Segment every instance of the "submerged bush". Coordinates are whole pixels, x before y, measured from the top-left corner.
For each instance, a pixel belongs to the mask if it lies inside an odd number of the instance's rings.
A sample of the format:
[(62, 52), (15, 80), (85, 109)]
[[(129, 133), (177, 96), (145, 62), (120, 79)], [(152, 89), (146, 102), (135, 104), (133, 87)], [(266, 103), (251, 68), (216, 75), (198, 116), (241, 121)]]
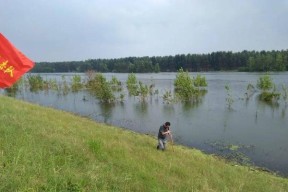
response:
[(184, 101), (192, 101), (190, 100), (196, 101), (200, 99), (202, 99), (200, 98), (208, 92), (204, 89), (200, 89), (200, 87), (205, 87), (208, 85), (205, 77), (203, 77), (200, 75), (198, 74), (195, 78), (191, 77), (187, 71), (186, 72), (181, 68), (180, 68), (177, 73), (176, 78), (174, 81), (175, 93), (177, 100)]
[(121, 81), (120, 81), (114, 76), (112, 76), (112, 78), (110, 82), (109, 82), (113, 91), (122, 91), (122, 85)]
[(207, 83), (205, 76), (201, 76), (200, 74), (197, 74), (195, 78), (193, 78), (193, 83), (195, 87), (207, 87), (208, 84)]
[(147, 85), (143, 84), (140, 80), (139, 82), (139, 91), (138, 89), (139, 94), (138, 94), (140, 97), (143, 102), (147, 97), (149, 93), (149, 89)]
[(247, 86), (246, 90), (247, 90), (245, 94), (247, 100), (251, 98), (250, 97), (254, 94), (256, 90), (254, 86), (253, 85), (249, 83)]
[(280, 97), (280, 93), (270, 92), (262, 92), (260, 95), (260, 100), (268, 102), (275, 101), (279, 99)]
[(287, 103), (288, 101), (288, 87), (284, 84), (282, 84), (283, 96), (284, 101)]
[(138, 87), (136, 75), (132, 73), (128, 75), (128, 78), (126, 82), (127, 88), (130, 96), (138, 96), (139, 93), (138, 92), (139, 87)]
[(175, 101), (174, 97), (173, 96), (171, 91), (166, 91), (163, 96), (163, 101), (168, 104), (169, 104)]
[[(279, 99), (281, 94), (276, 92), (276, 87), (274, 83), (273, 82), (272, 78), (267, 74), (265, 75), (260, 77), (257, 82), (257, 88), (258, 88), (263, 91), (262, 92), (260, 95), (260, 100), (267, 102), (271, 102)], [(274, 88), (273, 91), (269, 91), (273, 88)]]
[(257, 81), (257, 88), (258, 88), (263, 91), (267, 91), (273, 88), (273, 81), (271, 77), (267, 74), (266, 75), (259, 77), (259, 79)]
[(27, 77), (30, 88), (30, 91), (33, 92), (38, 91), (43, 89), (44, 82), (42, 77), (38, 74), (39, 75), (28, 75)]
[(17, 92), (18, 92), (19, 88), (19, 84), (22, 84), (22, 80), (23, 81), (21, 77), (19, 80), (10, 87), (5, 89), (5, 93), (6, 92), (8, 96), (15, 97)]
[(72, 79), (72, 84), (71, 86), (72, 92), (77, 92), (82, 89), (83, 85), (81, 82), (81, 76), (79, 75), (74, 75)]
[(232, 97), (230, 86), (229, 85), (225, 85), (225, 89), (227, 94), (226, 101), (226, 103), (228, 107), (228, 109), (231, 109), (232, 108), (232, 104), (234, 103), (233, 95)]
[(176, 76), (176, 78), (174, 81), (175, 92), (177, 97), (181, 100), (187, 101), (192, 99), (194, 95), (194, 91), (195, 89), (193, 85), (193, 80), (190, 76), (188, 72), (186, 72), (181, 68), (180, 68)]
[(67, 95), (69, 93), (70, 89), (67, 81), (66, 80), (65, 76), (63, 74), (61, 78), (62, 78), (62, 84), (60, 84), (59, 92), (61, 90), (62, 90), (62, 94), (65, 95)]
[(106, 79), (101, 73), (97, 73), (94, 78), (88, 81), (86, 85), (86, 86), (91, 94), (93, 95), (102, 102), (113, 102), (115, 99), (113, 92), (109, 83)]

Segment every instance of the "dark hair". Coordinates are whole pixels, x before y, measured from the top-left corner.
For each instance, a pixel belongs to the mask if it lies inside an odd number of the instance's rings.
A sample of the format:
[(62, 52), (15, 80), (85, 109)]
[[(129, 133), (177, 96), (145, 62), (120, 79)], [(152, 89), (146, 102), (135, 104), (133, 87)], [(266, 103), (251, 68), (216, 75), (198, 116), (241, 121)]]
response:
[(165, 125), (166, 126), (170, 126), (170, 122), (166, 122)]

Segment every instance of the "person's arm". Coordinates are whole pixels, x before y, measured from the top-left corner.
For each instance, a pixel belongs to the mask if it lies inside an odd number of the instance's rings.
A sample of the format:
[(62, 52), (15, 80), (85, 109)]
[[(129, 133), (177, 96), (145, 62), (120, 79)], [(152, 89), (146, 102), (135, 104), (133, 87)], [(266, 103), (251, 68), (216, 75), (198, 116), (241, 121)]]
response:
[(164, 135), (170, 135), (171, 134), (170, 130), (166, 130), (168, 131), (162, 131), (161, 134)]

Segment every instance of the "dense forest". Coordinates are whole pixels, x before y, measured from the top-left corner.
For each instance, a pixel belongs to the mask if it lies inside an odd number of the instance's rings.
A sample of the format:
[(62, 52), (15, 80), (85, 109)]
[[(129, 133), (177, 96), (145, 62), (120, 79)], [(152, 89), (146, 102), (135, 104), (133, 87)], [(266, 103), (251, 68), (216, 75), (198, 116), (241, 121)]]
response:
[(245, 71), (249, 72), (258, 71), (288, 71), (288, 50), (274, 51), (245, 51), (239, 52), (226, 52), (224, 51), (214, 52), (207, 54), (181, 54), (173, 56), (134, 57), (130, 57), (114, 59), (91, 59), (83, 61), (52, 62), (37, 62), (35, 66), (31, 71), (40, 73), (43, 72), (85, 72), (89, 70), (93, 70), (97, 72), (126, 72), (130, 73), (132, 72), (136, 73), (159, 72), (175, 72), (181, 68), (182, 68), (186, 71), (192, 72), (207, 71)]

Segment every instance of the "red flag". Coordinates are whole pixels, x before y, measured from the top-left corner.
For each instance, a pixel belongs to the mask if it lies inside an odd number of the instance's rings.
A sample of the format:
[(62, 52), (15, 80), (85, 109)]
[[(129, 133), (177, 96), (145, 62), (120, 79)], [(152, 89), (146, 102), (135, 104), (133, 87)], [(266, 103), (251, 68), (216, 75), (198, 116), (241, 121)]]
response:
[(12, 86), (23, 74), (30, 70), (34, 66), (34, 62), (32, 61), (28, 58), (15, 47), (0, 33), (0, 88), (4, 88)]

